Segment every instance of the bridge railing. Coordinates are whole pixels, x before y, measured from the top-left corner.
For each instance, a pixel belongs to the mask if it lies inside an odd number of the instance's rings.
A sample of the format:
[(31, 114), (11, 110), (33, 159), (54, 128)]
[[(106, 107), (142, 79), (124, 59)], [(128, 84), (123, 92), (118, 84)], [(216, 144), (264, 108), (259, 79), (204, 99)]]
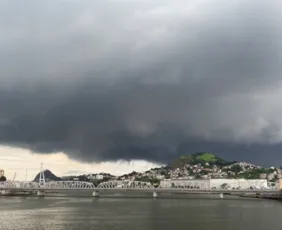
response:
[(97, 188), (100, 189), (109, 189), (126, 188), (154, 188), (152, 184), (148, 182), (136, 181), (106, 181), (108, 182), (103, 182), (98, 185)]
[(94, 188), (95, 188), (94, 184), (89, 182), (75, 181), (53, 181), (45, 183), (44, 187), (50, 189), (72, 189), (70, 188), (77, 189)]
[(40, 187), (39, 183), (35, 182), (29, 182), (13, 181), (6, 181), (4, 182), (0, 182), (0, 189), (3, 188), (18, 188), (22, 189), (26, 188), (30, 189), (31, 188), (38, 188)]
[[(100, 183), (96, 188), (93, 183), (88, 182), (76, 181), (52, 181), (41, 184), (37, 182), (28, 182), (8, 181), (5, 182), (0, 182), (0, 190), (3, 189), (37, 189), (41, 188), (52, 189), (95, 189), (95, 188), (100, 189), (153, 189), (154, 187), (151, 183), (147, 182), (137, 181), (109, 181)], [(185, 181), (184, 184), (183, 181), (175, 181), (170, 184), (161, 184), (157, 189), (169, 189), (202, 190), (248, 190), (261, 190), (268, 191), (266, 190), (275, 191), (279, 191), (279, 183), (270, 183), (266, 186), (253, 186), (241, 188), (233, 188), (227, 184), (218, 188), (214, 187), (210, 187), (209, 184), (204, 181), (190, 181)]]

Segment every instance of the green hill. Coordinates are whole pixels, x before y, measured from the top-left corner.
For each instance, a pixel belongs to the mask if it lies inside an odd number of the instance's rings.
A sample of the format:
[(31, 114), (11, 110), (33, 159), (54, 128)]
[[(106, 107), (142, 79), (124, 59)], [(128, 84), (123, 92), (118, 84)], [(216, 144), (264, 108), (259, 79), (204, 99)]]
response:
[(184, 167), (186, 164), (193, 165), (197, 164), (206, 165), (206, 163), (209, 163), (209, 165), (221, 165), (219, 166), (227, 165), (235, 163), (236, 162), (230, 162), (223, 160), (225, 159), (220, 158), (215, 155), (211, 153), (205, 152), (200, 152), (202, 153), (197, 153), (189, 155), (185, 155), (181, 156), (173, 161), (170, 165), (170, 167), (174, 169)]

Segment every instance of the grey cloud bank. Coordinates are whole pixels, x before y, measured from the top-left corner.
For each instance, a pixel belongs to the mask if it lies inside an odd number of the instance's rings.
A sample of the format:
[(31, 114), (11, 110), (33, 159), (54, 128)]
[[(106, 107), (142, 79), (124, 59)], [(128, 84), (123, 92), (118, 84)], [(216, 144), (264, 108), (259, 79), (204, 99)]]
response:
[(2, 1), (0, 7), (0, 64), (0, 143), (29, 149), (37, 153), (64, 152), (74, 159), (82, 161), (105, 161), (141, 159), (164, 163), (181, 154), (199, 151), (211, 151), (230, 159), (250, 160), (262, 164), (272, 164), (282, 161), (281, 147), (282, 139), (281, 103), (282, 91), (281, 85), (282, 5), (279, 0), (265, 1), (225, 1), (221, 0), (167, 1), (69, 1), (36, 2), (30, 1)]

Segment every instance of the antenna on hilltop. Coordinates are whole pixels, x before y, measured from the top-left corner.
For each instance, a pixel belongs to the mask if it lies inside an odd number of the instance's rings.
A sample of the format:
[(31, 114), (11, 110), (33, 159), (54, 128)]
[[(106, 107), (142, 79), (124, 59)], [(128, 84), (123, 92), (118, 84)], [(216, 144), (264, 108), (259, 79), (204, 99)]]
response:
[(27, 170), (26, 168), (25, 177), (25, 183), (27, 180)]
[(45, 177), (44, 172), (43, 163), (41, 163), (41, 167), (39, 177), (39, 183), (40, 187), (42, 184), (44, 187), (45, 183)]

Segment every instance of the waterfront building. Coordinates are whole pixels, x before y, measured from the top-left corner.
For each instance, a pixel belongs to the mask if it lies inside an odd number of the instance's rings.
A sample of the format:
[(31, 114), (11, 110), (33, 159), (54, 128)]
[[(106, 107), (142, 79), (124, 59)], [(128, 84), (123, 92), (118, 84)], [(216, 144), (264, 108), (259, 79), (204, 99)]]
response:
[(163, 188), (167, 188), (180, 187), (187, 188), (191, 186), (198, 186), (203, 187), (207, 189), (219, 189), (223, 188), (236, 189), (240, 188), (241, 189), (248, 189), (252, 187), (256, 187), (265, 188), (267, 187), (267, 180), (265, 179), (255, 179), (251, 180), (245, 179), (201, 179), (187, 180), (183, 179), (179, 180), (180, 179), (176, 179), (172, 180), (162, 180), (160, 183), (160, 187)]

